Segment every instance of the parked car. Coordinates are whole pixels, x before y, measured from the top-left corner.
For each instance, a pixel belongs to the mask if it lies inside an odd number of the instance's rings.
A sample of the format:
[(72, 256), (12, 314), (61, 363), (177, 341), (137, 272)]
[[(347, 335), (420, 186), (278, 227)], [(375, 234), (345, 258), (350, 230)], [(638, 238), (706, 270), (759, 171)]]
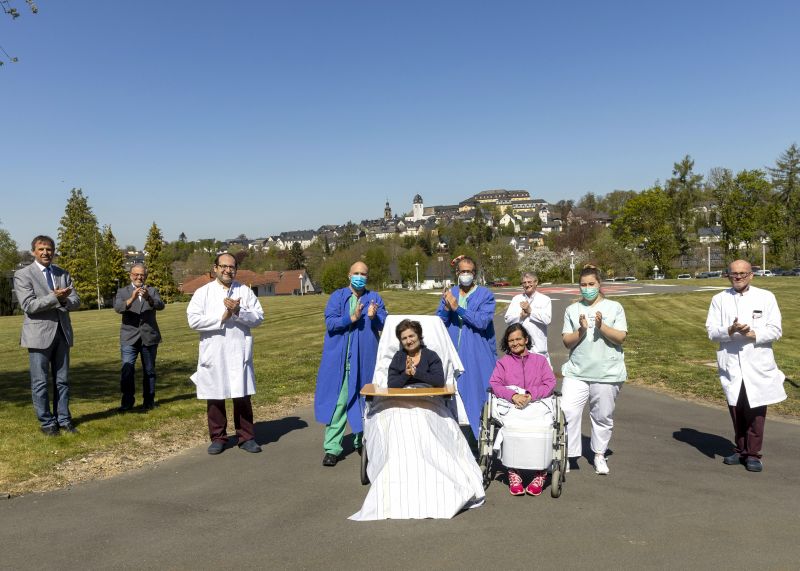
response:
[(696, 279), (705, 279), (710, 277), (710, 272), (704, 271), (696, 274)]
[(619, 281), (637, 281), (637, 278), (634, 276), (625, 276), (627, 277), (620, 278)]
[(771, 270), (757, 270), (754, 274), (755, 276), (766, 277), (774, 277), (774, 275)]
[(507, 287), (511, 285), (510, 282), (503, 280), (496, 280), (490, 283), (490, 285), (494, 287)]
[(782, 268), (774, 268), (770, 270), (774, 276), (782, 276), (788, 273), (788, 270), (786, 270)]
[(690, 279), (692, 278), (691, 274), (685, 273), (683, 274), (679, 274), (677, 277), (677, 279)]
[(785, 273), (784, 275), (795, 276), (800, 276), (800, 267), (796, 268), (794, 268)]

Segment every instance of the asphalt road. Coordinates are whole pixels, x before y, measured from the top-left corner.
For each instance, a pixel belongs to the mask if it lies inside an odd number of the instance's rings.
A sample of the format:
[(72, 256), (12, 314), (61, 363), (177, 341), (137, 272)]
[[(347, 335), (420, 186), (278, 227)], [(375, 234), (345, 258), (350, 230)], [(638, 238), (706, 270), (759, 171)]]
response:
[[(70, 489), (0, 502), (0, 569), (230, 569), (234, 568), (293, 569), (418, 569), (528, 568), (715, 569), (799, 569), (800, 495), (800, 425), (770, 418), (767, 423), (763, 473), (753, 474), (738, 466), (724, 466), (720, 459), (731, 451), (728, 411), (671, 398), (642, 388), (626, 386), (619, 396), (609, 476), (596, 476), (585, 459), (569, 475), (561, 498), (511, 497), (501, 481), (490, 485), (485, 506), (461, 514), (451, 520), (351, 522), (345, 518), (358, 510), (368, 490), (360, 484), (358, 455), (351, 455), (334, 468), (321, 467), (322, 430), (307, 407), (282, 420), (256, 423), (257, 440), (265, 445), (263, 454), (251, 455), (234, 448), (212, 458), (201, 446), (155, 466), (107, 480), (82, 484)], [(553, 303), (556, 324), (559, 320), (561, 299)]]

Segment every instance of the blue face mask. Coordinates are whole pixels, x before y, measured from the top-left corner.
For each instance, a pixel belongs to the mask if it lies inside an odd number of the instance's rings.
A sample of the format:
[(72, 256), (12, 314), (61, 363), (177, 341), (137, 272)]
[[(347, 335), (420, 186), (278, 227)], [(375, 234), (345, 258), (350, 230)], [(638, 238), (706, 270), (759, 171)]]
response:
[(367, 282), (367, 277), (362, 275), (353, 275), (350, 279), (351, 286), (356, 290), (360, 290), (364, 288)]

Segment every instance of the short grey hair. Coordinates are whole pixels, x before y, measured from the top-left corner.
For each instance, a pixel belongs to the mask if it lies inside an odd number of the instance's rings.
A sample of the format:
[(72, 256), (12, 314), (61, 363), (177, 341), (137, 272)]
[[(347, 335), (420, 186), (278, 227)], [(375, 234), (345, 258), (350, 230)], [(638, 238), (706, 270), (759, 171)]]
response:
[(523, 280), (527, 277), (528, 277), (538, 282), (538, 276), (535, 272), (531, 271), (527, 272), (524, 272), (521, 277), (521, 280)]

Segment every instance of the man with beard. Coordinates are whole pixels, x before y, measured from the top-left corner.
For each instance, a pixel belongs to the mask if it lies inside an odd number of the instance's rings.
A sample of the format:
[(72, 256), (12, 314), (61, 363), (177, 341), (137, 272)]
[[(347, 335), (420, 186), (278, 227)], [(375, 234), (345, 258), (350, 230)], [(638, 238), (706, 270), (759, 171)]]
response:
[(200, 333), (199, 358), (197, 371), (190, 377), (197, 387), (197, 399), (207, 399), (207, 415), (211, 444), (208, 449), (209, 454), (216, 455), (224, 450), (228, 439), (226, 430), (227, 422), (225, 399), (233, 399), (233, 414), (239, 447), (248, 452), (257, 453), (262, 449), (255, 441), (251, 395), (255, 393), (255, 376), (253, 362), (253, 340), (250, 329), (261, 324), (264, 318), (262, 306), (250, 288), (234, 280), (238, 267), (238, 262), (231, 254), (223, 253), (216, 257), (213, 268), (216, 279), (195, 292), (187, 308), (189, 326)]

